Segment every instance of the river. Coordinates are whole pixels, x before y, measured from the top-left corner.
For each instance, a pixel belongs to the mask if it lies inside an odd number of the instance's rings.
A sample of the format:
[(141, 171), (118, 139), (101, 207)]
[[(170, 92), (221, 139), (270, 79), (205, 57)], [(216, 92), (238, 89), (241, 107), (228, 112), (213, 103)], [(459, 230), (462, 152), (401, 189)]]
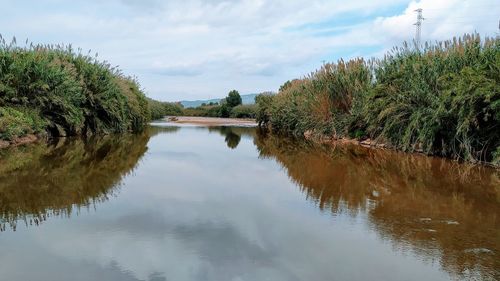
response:
[(0, 280), (19, 281), (95, 280), (152, 281), (181, 280), (341, 280), (494, 280), (500, 277), (500, 173), (492, 169), (462, 164), (442, 159), (353, 146), (328, 147), (276, 136), (245, 127), (204, 127), (155, 123), (142, 134), (97, 137), (86, 140), (64, 139), (48, 144), (37, 144), (0, 151)]

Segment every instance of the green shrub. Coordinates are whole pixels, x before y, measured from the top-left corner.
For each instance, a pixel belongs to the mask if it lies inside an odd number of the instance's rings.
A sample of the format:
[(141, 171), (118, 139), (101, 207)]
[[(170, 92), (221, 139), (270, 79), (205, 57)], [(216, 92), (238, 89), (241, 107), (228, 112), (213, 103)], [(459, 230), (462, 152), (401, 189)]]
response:
[(211, 102), (209, 104), (203, 103), (199, 106), (195, 108), (186, 108), (182, 110), (182, 114), (186, 116), (220, 117), (225, 118), (229, 117), (242, 118), (256, 118), (255, 110), (256, 110), (255, 106), (246, 105), (242, 105), (242, 99), (237, 90), (231, 90), (225, 99), (221, 100), (220, 104)]
[(162, 102), (148, 98), (147, 101), (149, 106), (150, 112), (150, 119), (153, 120), (157, 120), (162, 118), (166, 116), (178, 116), (183, 114), (183, 109), (181, 105), (176, 103), (164, 102)]
[(266, 124), (268, 124), (270, 120), (272, 113), (271, 109), (272, 109), (274, 94), (269, 92), (258, 94), (255, 99), (256, 107), (256, 118), (259, 125)]
[(467, 36), (460, 39), (428, 46), (422, 51), (406, 46), (394, 49), (385, 59), (379, 62), (375, 71), (377, 83), (368, 93), (363, 112), (369, 134), (374, 138), (384, 139), (397, 148), (406, 151), (421, 149), (428, 154), (434, 154), (473, 161), (492, 161), (494, 152), (500, 144), (500, 40), (486, 40), (482, 42), (477, 35)]
[(232, 108), (230, 113), (230, 117), (235, 118), (256, 118), (257, 105), (239, 105), (233, 108)]
[(13, 108), (5, 107), (0, 107), (0, 139), (10, 140), (29, 134), (36, 134), (42, 132), (46, 124), (44, 120), (40, 119), (38, 112), (26, 110), (18, 110)]
[(223, 103), (220, 107), (219, 105), (218, 116), (216, 117), (219, 117), (226, 118), (230, 116), (231, 107), (226, 103)]
[[(53, 136), (121, 132), (142, 130), (145, 123), (150, 119), (148, 105), (144, 94), (140, 89), (138, 83), (134, 80), (121, 74), (116, 68), (112, 67), (106, 62), (99, 62), (96, 58), (74, 52), (71, 46), (33, 45), (26, 47), (17, 47), (14, 43), (8, 44), (0, 36), (0, 107), (4, 108), (8, 107), (15, 108), (20, 112), (35, 112), (39, 115), (34, 119), (43, 120), (37, 123), (45, 126), (42, 131), (46, 131)], [(15, 122), (10, 127), (9, 131), (28, 133), (25, 126), (21, 125), (23, 119), (18, 116)], [(12, 129), (13, 126), (20, 126), (17, 130)]]
[(407, 44), (400, 48), (395, 48), (382, 59), (366, 61), (356, 59), (346, 62), (341, 60), (335, 64), (326, 64), (319, 70), (306, 77), (286, 82), (276, 96), (257, 96), (257, 119), (261, 125), (270, 124), (273, 130), (301, 136), (306, 131), (337, 137), (372, 138), (404, 151), (422, 151), (426, 153), (471, 161), (499, 162), (500, 140), (500, 38), (481, 40), (478, 35), (466, 35), (462, 38), (430, 44), (419, 50)]
[(259, 123), (270, 123), (275, 130), (296, 135), (301, 135), (308, 130), (313, 130), (320, 134), (331, 134), (339, 137), (347, 135), (349, 127), (353, 121), (352, 114), (353, 106), (370, 85), (371, 81), (371, 73), (363, 60), (358, 59), (347, 62), (340, 61), (336, 64), (326, 64), (319, 70), (304, 78), (288, 81), (280, 87), (280, 91), (276, 96), (260, 95), (255, 99), (259, 107), (257, 117)]

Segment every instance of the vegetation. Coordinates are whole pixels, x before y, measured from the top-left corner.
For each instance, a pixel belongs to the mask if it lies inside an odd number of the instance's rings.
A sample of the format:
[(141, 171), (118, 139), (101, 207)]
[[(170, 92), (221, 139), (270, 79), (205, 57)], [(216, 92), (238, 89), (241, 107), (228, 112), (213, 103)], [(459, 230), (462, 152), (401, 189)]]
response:
[(147, 98), (148, 102), (148, 106), (150, 111), (150, 119), (152, 120), (156, 120), (161, 118), (165, 116), (175, 116), (182, 115), (183, 113), (183, 106), (178, 103), (162, 102), (149, 98)]
[(232, 108), (232, 109), (230, 113), (230, 117), (235, 118), (256, 118), (256, 114), (257, 106), (255, 105), (239, 105)]
[(399, 48), (395, 48), (380, 60), (354, 59), (346, 62), (341, 60), (335, 64), (326, 64), (319, 70), (301, 79), (285, 82), (276, 96), (264, 95), (257, 97), (257, 119), (261, 124), (270, 126), (274, 131), (299, 135), (306, 133), (342, 138), (371, 139), (404, 151), (416, 151), (474, 162), (483, 161), (500, 166), (500, 38), (481, 40), (478, 35), (466, 35), (461, 38), (434, 44), (426, 44), (424, 48), (418, 49), (406, 44)]
[(26, 47), (18, 47), (14, 39), (11, 43), (7, 43), (0, 36), (0, 139), (9, 141), (30, 134), (47, 135), (55, 137), (60, 136), (101, 134), (131, 131), (141, 131), (149, 120), (158, 118), (164, 115), (177, 115), (181, 113), (181, 108), (178, 104), (164, 103), (147, 99), (136, 80), (122, 74), (120, 70), (106, 62), (97, 61), (97, 56), (85, 55), (69, 46), (51, 45), (30, 45)]
[(0, 107), (0, 139), (12, 140), (18, 137), (43, 131), (44, 127), (48, 124), (42, 119), (41, 119), (38, 112), (24, 108), (17, 109), (13, 108), (5, 107)]
[(194, 116), (213, 117), (219, 117), (220, 115), (220, 110), (221, 106), (217, 105), (204, 105), (194, 108), (184, 108), (182, 112), (183, 116)]
[(219, 103), (215, 103), (203, 104), (201, 106), (194, 108), (185, 108), (183, 111), (183, 115), (188, 116), (219, 117), (247, 118), (256, 118), (256, 113), (257, 107), (254, 105), (242, 105), (242, 99), (238, 91), (233, 90), (228, 93), (228, 96)]
[(234, 90), (231, 90), (225, 100), (226, 104), (231, 108), (235, 108), (234, 107), (242, 104), (242, 100), (240, 95), (238, 91)]

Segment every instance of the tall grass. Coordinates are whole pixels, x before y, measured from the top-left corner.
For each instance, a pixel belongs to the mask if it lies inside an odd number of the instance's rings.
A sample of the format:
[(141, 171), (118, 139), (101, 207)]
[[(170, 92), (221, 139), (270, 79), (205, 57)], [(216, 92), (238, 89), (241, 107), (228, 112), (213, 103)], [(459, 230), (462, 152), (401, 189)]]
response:
[[(15, 138), (27, 133), (47, 133), (52, 136), (83, 135), (141, 130), (150, 117), (147, 100), (138, 83), (133, 79), (122, 74), (120, 70), (106, 62), (101, 62), (95, 57), (75, 51), (71, 46), (51, 45), (29, 45), (21, 47), (16, 44), (15, 39), (9, 44), (0, 36), (0, 114), (0, 139)], [(13, 118), (24, 130), (18, 130), (9, 127)]]
[(297, 135), (302, 135), (305, 131), (314, 130), (320, 134), (326, 134), (341, 137), (347, 134), (350, 123), (354, 122), (353, 111), (358, 109), (361, 95), (366, 92), (371, 82), (371, 73), (365, 61), (360, 58), (346, 62), (341, 60), (336, 64), (326, 64), (320, 69), (303, 78), (286, 82), (280, 89), (278, 95), (262, 95), (257, 97), (256, 101), (259, 106), (258, 115), (259, 122), (271, 124), (274, 130)]
[(366, 61), (356, 59), (346, 62), (342, 60), (335, 64), (326, 64), (319, 70), (303, 78), (284, 83), (277, 96), (257, 99), (259, 107), (259, 121), (272, 126), (274, 130), (302, 136), (307, 130), (319, 135), (327, 135), (335, 138), (350, 137), (361, 139), (370, 138), (404, 151), (417, 151), (474, 162), (483, 161), (500, 165), (500, 38), (487, 38), (483, 40), (476, 34), (448, 41), (429, 44), (419, 50), (408, 44), (392, 49), (383, 59)]

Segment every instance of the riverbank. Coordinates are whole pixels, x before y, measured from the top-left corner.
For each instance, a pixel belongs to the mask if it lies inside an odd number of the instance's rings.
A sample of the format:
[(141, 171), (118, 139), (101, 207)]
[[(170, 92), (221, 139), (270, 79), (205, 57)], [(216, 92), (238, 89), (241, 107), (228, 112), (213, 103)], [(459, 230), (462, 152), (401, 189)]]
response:
[(133, 132), (141, 132), (150, 120), (169, 114), (179, 114), (182, 110), (175, 104), (157, 101), (147, 98), (135, 78), (123, 75), (121, 70), (105, 61), (100, 61), (95, 57), (77, 52), (70, 46), (30, 44), (20, 48), (14, 41), (10, 44), (0, 39), (0, 148), (4, 147), (32, 142), (40, 136), (49, 138)]
[(425, 44), (424, 49), (408, 44), (394, 48), (381, 59), (366, 60), (358, 58), (347, 61), (340, 60), (336, 63), (329, 63), (307, 76), (284, 83), (276, 95), (260, 95), (256, 97), (258, 123), (278, 133), (302, 137), (312, 135), (335, 140), (355, 140), (364, 145), (389, 147), (403, 152), (416, 152), (468, 162), (500, 166), (500, 76), (499, 71), (500, 37), (481, 39), (477, 33), (448, 41)]
[(181, 116), (172, 116), (166, 117), (163, 120), (168, 122), (180, 124), (189, 124), (206, 126), (210, 127), (211, 126), (234, 126), (255, 127), (257, 126), (255, 119), (226, 118), (210, 117), (203, 117)]
[(32, 134), (28, 134), (28, 135), (21, 137), (19, 137), (9, 141), (0, 139), (0, 149), (2, 149), (13, 146), (13, 147), (17, 146), (24, 145), (36, 142), (40, 140), (42, 138), (40, 137)]
[(431, 155), (426, 154), (420, 147), (411, 152), (404, 152), (389, 144), (380, 142), (380, 141), (370, 139), (366, 139), (342, 138), (337, 138), (325, 135), (318, 135), (311, 131), (306, 131), (303, 136), (306, 141), (321, 145), (326, 145), (334, 148), (353, 145), (362, 147), (367, 149), (374, 150), (378, 150), (393, 151), (394, 153), (398, 153), (412, 155), (420, 155), (421, 157), (434, 158), (442, 158), (442, 160), (448, 160), (454, 162), (463, 162), (459, 164), (478, 165), (489, 167), (496, 169), (500, 169), (500, 165), (495, 165), (491, 162), (487, 162), (477, 161), (478, 162), (463, 161), (463, 159), (450, 159), (450, 158)]

